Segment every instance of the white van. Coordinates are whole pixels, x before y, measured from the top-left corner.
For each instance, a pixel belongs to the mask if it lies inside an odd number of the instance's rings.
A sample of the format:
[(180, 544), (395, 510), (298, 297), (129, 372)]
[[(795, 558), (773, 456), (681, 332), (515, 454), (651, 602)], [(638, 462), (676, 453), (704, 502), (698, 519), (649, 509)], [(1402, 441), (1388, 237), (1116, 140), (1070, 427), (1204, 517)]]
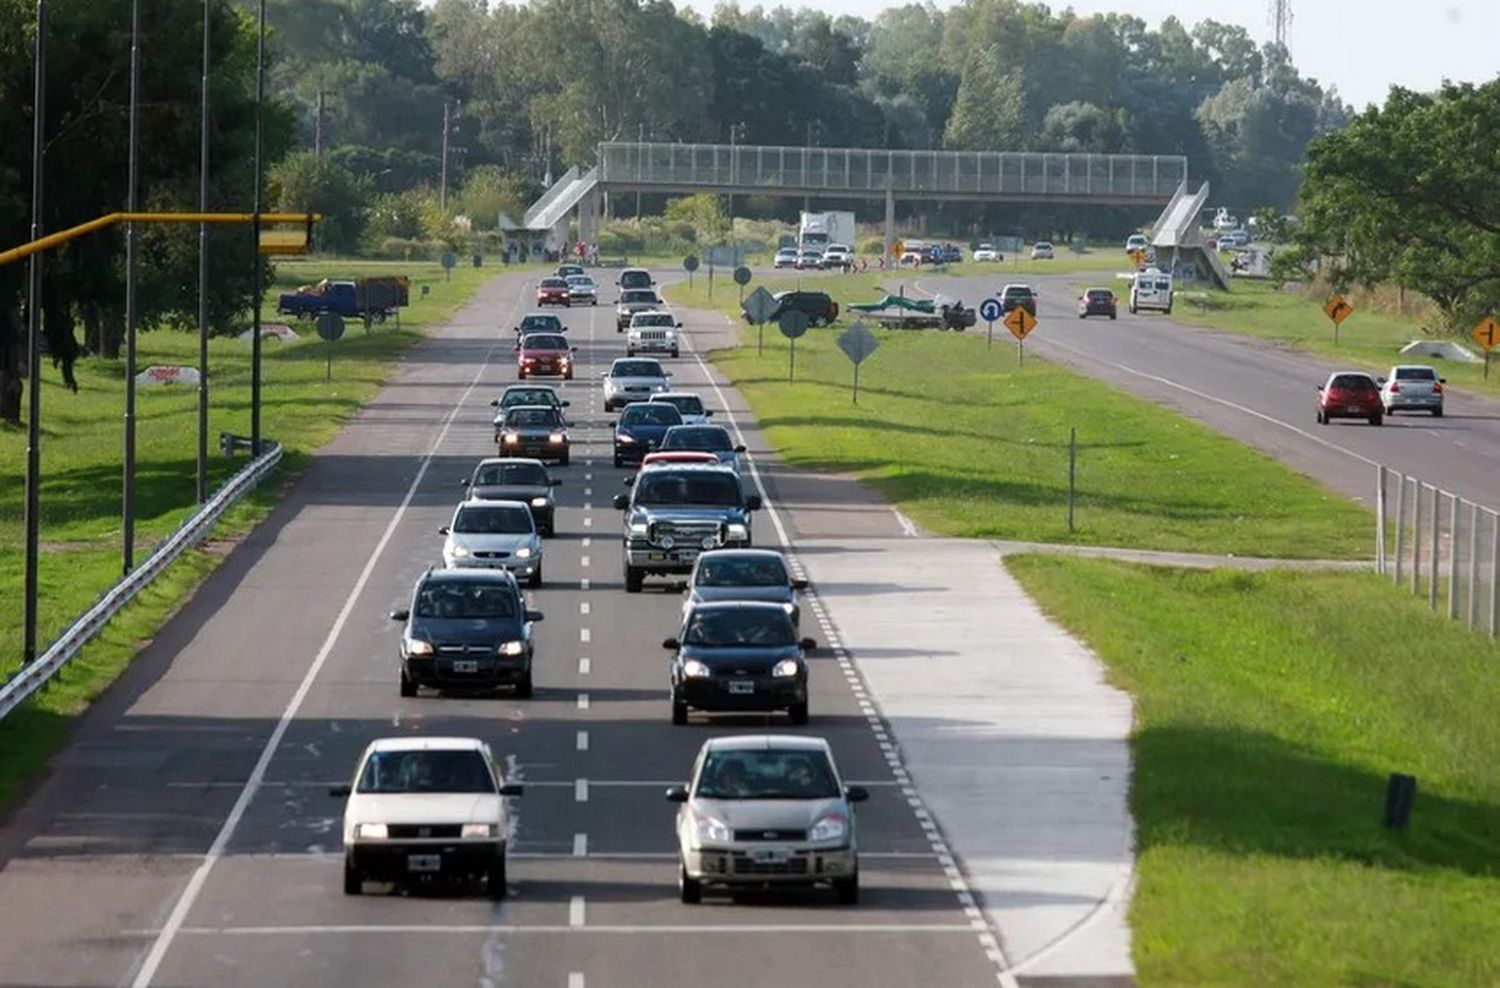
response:
[(1172, 275), (1152, 268), (1137, 273), (1133, 276), (1129, 300), (1129, 311), (1134, 314), (1141, 310), (1158, 310), (1170, 316), (1172, 309)]

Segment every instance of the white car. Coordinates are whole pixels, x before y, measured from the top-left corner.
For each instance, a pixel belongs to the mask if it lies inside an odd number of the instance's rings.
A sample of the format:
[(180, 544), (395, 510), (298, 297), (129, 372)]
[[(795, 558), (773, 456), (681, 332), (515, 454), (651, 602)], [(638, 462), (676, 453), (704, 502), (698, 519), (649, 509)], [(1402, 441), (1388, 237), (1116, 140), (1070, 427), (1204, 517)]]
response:
[(843, 785), (827, 741), (818, 737), (778, 735), (716, 737), (704, 743), (696, 760), (690, 784), (668, 789), (667, 800), (680, 804), (676, 824), (679, 853), (679, 893), (683, 903), (699, 903), (705, 886), (831, 885), (839, 902), (854, 905), (859, 895), (858, 846), (853, 805), (868, 798), (865, 788)]
[(705, 408), (699, 395), (688, 392), (666, 392), (653, 395), (648, 401), (667, 403), (676, 407), (684, 425), (706, 425), (713, 412)]
[(824, 269), (842, 268), (850, 262), (851, 256), (850, 247), (839, 244), (834, 244), (829, 246), (822, 256), (821, 262)]
[(650, 310), (633, 314), (627, 333), (626, 348), (627, 356), (634, 356), (638, 353), (666, 353), (673, 357), (679, 356), (679, 344), (676, 330), (683, 324), (671, 313), (659, 310)]
[(366, 880), (403, 884), (453, 879), (483, 880), (492, 899), (506, 895), (506, 850), (510, 826), (504, 797), (522, 795), (522, 785), (506, 784), (487, 744), (476, 738), (408, 736), (375, 740), (364, 750), (351, 784), (331, 788), (330, 795), (347, 797), (343, 819), (344, 893), (360, 895)]
[(1044, 241), (1039, 241), (1034, 244), (1031, 252), (1031, 260), (1054, 259), (1055, 253), (1055, 249), (1052, 243)]
[(1149, 268), (1133, 276), (1129, 300), (1129, 310), (1133, 315), (1143, 310), (1155, 310), (1170, 316), (1172, 311), (1173, 293), (1173, 284), (1171, 275), (1154, 268)]
[(1397, 365), (1392, 367), (1388, 375), (1379, 379), (1382, 403), (1388, 416), (1398, 411), (1427, 411), (1434, 417), (1442, 417), (1444, 413), (1444, 397), (1443, 386), (1446, 382), (1433, 367), (1422, 365)]
[(816, 249), (807, 248), (800, 251), (795, 266), (799, 270), (818, 270), (822, 264), (822, 252)]
[(774, 258), (773, 267), (778, 269), (785, 268), (794, 268), (797, 266), (798, 252), (796, 248), (783, 248), (778, 250)]
[(529, 505), (519, 501), (471, 499), (458, 505), (449, 524), (438, 530), (445, 538), (441, 556), (447, 568), (487, 568), (509, 570), (519, 581), (525, 578), (533, 588), (542, 583), (543, 563), (542, 543)]
[(1144, 234), (1132, 234), (1127, 239), (1125, 246), (1125, 253), (1132, 253), (1137, 250), (1146, 251), (1149, 246), (1149, 240)]
[(603, 374), (604, 406), (606, 412), (613, 411), (635, 401), (648, 401), (654, 394), (669, 391), (668, 379), (671, 375), (663, 369), (659, 361), (653, 358), (617, 358)]
[(976, 262), (998, 262), (1000, 258), (1000, 253), (992, 244), (986, 243), (981, 243), (973, 252), (972, 259)]
[(924, 257), (922, 253), (914, 250), (907, 250), (900, 255), (899, 262), (900, 266), (919, 266), (924, 262)]

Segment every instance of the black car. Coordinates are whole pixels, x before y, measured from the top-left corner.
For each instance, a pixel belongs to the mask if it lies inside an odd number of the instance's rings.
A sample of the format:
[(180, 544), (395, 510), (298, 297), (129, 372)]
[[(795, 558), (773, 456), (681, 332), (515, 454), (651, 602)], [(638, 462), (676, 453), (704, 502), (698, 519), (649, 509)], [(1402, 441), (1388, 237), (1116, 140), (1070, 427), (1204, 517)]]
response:
[(506, 388), (498, 399), (491, 400), (490, 405), (498, 410), (494, 420), (497, 436), (507, 410), (518, 405), (550, 405), (559, 409), (570, 407), (570, 402), (559, 398), (555, 388), (543, 385), (513, 385)]
[[(812, 291), (789, 291), (774, 294), (777, 306), (767, 321), (773, 323), (780, 319), (781, 315), (790, 310), (797, 310), (806, 313), (812, 326), (826, 326), (835, 321), (839, 313), (839, 307), (827, 293)], [(744, 316), (749, 323), (750, 318), (747, 312)]]
[(1095, 288), (1089, 288), (1080, 297), (1078, 301), (1079, 318), (1082, 319), (1092, 315), (1106, 316), (1111, 319), (1117, 319), (1117, 298), (1111, 289)]
[(392, 611), (389, 618), (404, 624), (398, 651), (400, 663), (400, 696), (413, 697), (423, 685), (440, 691), (489, 690), (510, 685), (519, 699), (532, 695), (532, 624), (543, 619), (541, 612), (527, 610), (518, 584), (510, 573), (493, 569), (459, 570), (429, 570), (417, 581), (409, 609)]
[(665, 430), (658, 447), (663, 451), (695, 451), (712, 453), (725, 465), (739, 472), (739, 455), (747, 450), (744, 445), (735, 443), (729, 431), (725, 427), (714, 425), (680, 425)]
[(1011, 284), (1005, 286), (998, 297), (1002, 308), (1002, 314), (1007, 314), (1016, 307), (1024, 308), (1034, 317), (1037, 313), (1037, 294), (1031, 286), (1019, 284)]
[(534, 333), (554, 333), (561, 334), (566, 332), (566, 327), (562, 320), (555, 314), (534, 312), (527, 314), (513, 330), (518, 337)]
[(668, 430), (682, 423), (681, 415), (675, 406), (662, 402), (635, 402), (626, 406), (614, 428), (614, 466), (621, 467), (628, 463), (639, 462), (645, 454), (657, 448)]
[(503, 421), (496, 427), (497, 444), (500, 453), (506, 457), (533, 457), (544, 460), (553, 460), (563, 467), (570, 463), (570, 443), (567, 428), (559, 409), (551, 406), (538, 405), (534, 406), (514, 406), (506, 411)]
[(686, 724), (690, 709), (714, 711), (762, 711), (787, 710), (794, 725), (808, 723), (808, 673), (804, 653), (817, 647), (811, 638), (799, 638), (787, 612), (779, 603), (752, 601), (697, 603), (687, 611), (679, 637), (664, 640), (663, 647), (676, 652), (670, 671), (671, 718), (674, 725)]
[(470, 477), (459, 482), (465, 489), (465, 500), (517, 501), (528, 505), (539, 533), (549, 537), (555, 535), (555, 501), (553, 491), (562, 481), (550, 477), (544, 463), (537, 459), (515, 458), (486, 458), (476, 466)]

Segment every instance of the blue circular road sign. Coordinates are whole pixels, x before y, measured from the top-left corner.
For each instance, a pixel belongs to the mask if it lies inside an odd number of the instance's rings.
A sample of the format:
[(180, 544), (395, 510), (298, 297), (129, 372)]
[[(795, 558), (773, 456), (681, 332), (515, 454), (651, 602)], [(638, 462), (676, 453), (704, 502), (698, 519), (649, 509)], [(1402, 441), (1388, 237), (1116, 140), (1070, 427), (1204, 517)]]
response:
[(979, 315), (987, 322), (993, 322), (999, 320), (1002, 314), (1002, 307), (999, 301), (993, 298), (987, 298), (979, 305)]

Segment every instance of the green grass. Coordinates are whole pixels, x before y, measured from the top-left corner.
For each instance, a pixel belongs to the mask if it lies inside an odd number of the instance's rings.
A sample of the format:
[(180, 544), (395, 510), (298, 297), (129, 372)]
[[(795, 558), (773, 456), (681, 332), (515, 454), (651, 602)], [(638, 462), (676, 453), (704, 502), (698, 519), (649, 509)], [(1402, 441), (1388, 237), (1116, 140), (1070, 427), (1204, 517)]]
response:
[[(309, 453), (327, 441), (387, 377), (393, 359), (421, 337), (422, 328), (450, 316), (496, 269), (455, 268), (450, 282), (437, 264), (315, 260), (278, 263), (278, 277), (267, 296), (322, 278), (396, 270), (413, 276), (412, 305), (403, 312), (400, 332), (390, 323), (368, 334), (352, 323), (335, 348), (332, 382), (325, 382), (324, 346), (309, 324), (294, 324), (304, 338), (292, 343), (264, 342), (263, 434), (288, 450), (279, 478), (236, 507), (214, 533), (220, 538), (245, 532), (275, 505), (274, 491), (298, 471)], [(44, 365), (39, 620), (39, 651), (119, 577), (121, 561), (120, 525), (122, 362), (88, 358), (77, 365), (80, 393), (68, 393), (50, 364)], [(128, 607), (56, 684), (0, 725), (0, 805), (62, 743), (73, 717), (111, 681), (221, 557), (210, 548), (186, 552), (149, 591)], [(195, 509), (196, 389), (144, 387), (137, 389), (137, 563)], [(18, 667), (22, 644), (22, 584), (25, 429), (6, 425), (0, 435), (0, 579), (0, 678)], [(229, 460), (216, 449), (219, 431), (249, 435), (250, 341), (217, 337), (210, 342), (211, 402), (209, 422), (212, 489), (245, 464), (245, 455)], [(140, 336), (138, 364), (196, 365), (196, 335), (157, 330)], [(275, 321), (273, 298), (265, 320)]]
[[(1141, 985), (1474, 985), (1500, 984), (1500, 717), (1500, 647), (1427, 610), (1426, 604), (1370, 575), (1280, 571), (1260, 574), (1169, 570), (1094, 560), (1028, 556), (1007, 561), (1030, 595), (1103, 658), (1112, 680), (1132, 693), (1136, 709), (1130, 803), (1137, 829), (1137, 884), (1129, 913)], [(1409, 831), (1397, 834), (1382, 827), (1385, 784), (1392, 771), (1416, 775), (1420, 786)]]
[[(1451, 384), (1500, 394), (1500, 356), (1492, 357), (1489, 380), (1483, 379), (1483, 364), (1461, 364), (1425, 358), (1402, 358), (1400, 348), (1415, 340), (1428, 338), (1422, 324), (1430, 320), (1370, 310), (1359, 305), (1339, 329), (1339, 343), (1334, 343), (1332, 324), (1321, 310), (1321, 300), (1299, 293), (1288, 293), (1268, 282), (1237, 279), (1231, 292), (1207, 292), (1206, 307), (1186, 303), (1176, 306), (1173, 317), (1178, 321), (1272, 340), (1345, 362), (1351, 366), (1385, 373), (1394, 363), (1409, 362), (1436, 364)], [(1478, 348), (1466, 337), (1436, 337), (1452, 339), (1478, 354)]]
[[(838, 330), (811, 330), (797, 345), (797, 382), (788, 385), (788, 345), (774, 327), (767, 328), (765, 354), (757, 357), (755, 330), (743, 327), (740, 347), (714, 354), (715, 361), (747, 398), (781, 459), (798, 468), (856, 473), (921, 525), (939, 534), (1266, 556), (1358, 558), (1370, 553), (1374, 522), (1368, 511), (1257, 453), (1178, 415), (1031, 356), (1018, 368), (1015, 345), (998, 341), (989, 351), (982, 334), (877, 330), (882, 347), (862, 367), (859, 405), (851, 404), (852, 366), (834, 344)], [(1069, 427), (1078, 428), (1076, 532), (1066, 526)], [(700, 286), (675, 285), (667, 291), (680, 305), (724, 308), (717, 290), (710, 302)]]

